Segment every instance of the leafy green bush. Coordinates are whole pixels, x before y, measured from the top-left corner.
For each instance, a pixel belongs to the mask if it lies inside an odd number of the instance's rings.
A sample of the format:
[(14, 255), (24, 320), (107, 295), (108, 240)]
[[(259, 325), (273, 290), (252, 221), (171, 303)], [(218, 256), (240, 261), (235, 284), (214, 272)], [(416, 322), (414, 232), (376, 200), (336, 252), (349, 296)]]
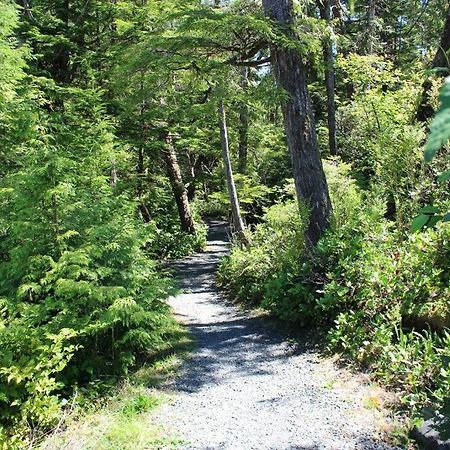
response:
[(284, 320), (300, 323), (315, 323), (329, 330), (329, 341), (332, 348), (371, 368), (375, 374), (403, 393), (403, 400), (409, 408), (418, 408), (430, 402), (443, 403), (448, 395), (450, 367), (450, 287), (450, 229), (443, 225), (420, 234), (414, 234), (406, 237), (395, 228), (395, 224), (384, 218), (385, 209), (383, 200), (360, 191), (349, 175), (351, 168), (335, 159), (325, 164), (335, 213), (334, 224), (320, 241), (314, 254), (307, 253), (302, 243), (304, 222), (293, 203), (277, 205), (268, 209), (265, 220), (251, 236), (251, 245), (246, 249), (236, 247), (220, 268), (221, 282), (242, 300), (257, 303)]
[(265, 299), (269, 289), (269, 285), (273, 287), (277, 282), (278, 276), (285, 273), (285, 269), (296, 263), (304, 252), (304, 239), (303, 235), (304, 229), (298, 207), (293, 201), (289, 203), (274, 205), (267, 210), (264, 223), (256, 226), (255, 232), (251, 234), (251, 245), (244, 249), (237, 245), (233, 248), (232, 255), (222, 261), (219, 272), (219, 280), (239, 299), (253, 303), (257, 303)]
[[(12, 439), (11, 432), (18, 436), (29, 427), (49, 427), (58, 419), (62, 398), (70, 393), (76, 383), (84, 383), (102, 374), (109, 376), (122, 373), (162, 340), (168, 313), (164, 300), (170, 287), (168, 282), (157, 274), (154, 263), (143, 250), (146, 244), (158, 238), (154, 224), (143, 225), (136, 217), (136, 205), (122, 189), (120, 175), (129, 165), (126, 153), (118, 148), (95, 93), (65, 90), (64, 111), (46, 115), (31, 101), (28, 107), (36, 112), (29, 133), (8, 147), (15, 156), (14, 165), (0, 180), (0, 377), (0, 441)], [(51, 101), (60, 89), (48, 84), (45, 96)], [(110, 177), (111, 171), (115, 171), (115, 181)]]

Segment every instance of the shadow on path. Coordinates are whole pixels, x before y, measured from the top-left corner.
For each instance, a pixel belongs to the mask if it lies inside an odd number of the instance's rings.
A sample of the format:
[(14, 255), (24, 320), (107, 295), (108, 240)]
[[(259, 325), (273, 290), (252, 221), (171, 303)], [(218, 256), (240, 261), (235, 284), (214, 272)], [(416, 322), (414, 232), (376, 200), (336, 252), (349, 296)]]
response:
[(160, 417), (161, 423), (172, 428), (188, 442), (183, 448), (194, 449), (217, 449), (346, 450), (393, 449), (376, 438), (376, 412), (364, 410), (362, 396), (368, 395), (365, 385), (346, 393), (351, 399), (346, 398), (326, 386), (331, 377), (339, 376), (332, 364), (327, 365), (307, 343), (292, 342), (266, 325), (263, 320), (244, 313), (225, 300), (217, 290), (215, 283), (215, 274), (219, 260), (229, 252), (228, 231), (222, 222), (210, 222), (207, 251), (172, 264), (178, 275), (183, 293), (169, 300), (179, 319), (189, 327), (197, 342), (196, 350), (185, 363), (180, 375), (169, 388), (176, 393), (175, 402), (163, 407)]

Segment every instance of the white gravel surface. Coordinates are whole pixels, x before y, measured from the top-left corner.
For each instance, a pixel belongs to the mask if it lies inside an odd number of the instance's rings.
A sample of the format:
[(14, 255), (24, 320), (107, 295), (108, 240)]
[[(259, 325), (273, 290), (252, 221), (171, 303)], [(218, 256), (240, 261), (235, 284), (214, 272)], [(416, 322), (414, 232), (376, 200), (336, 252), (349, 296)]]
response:
[(227, 237), (223, 224), (211, 223), (207, 251), (176, 263), (184, 293), (169, 300), (180, 320), (188, 325), (197, 341), (196, 349), (184, 365), (180, 374), (167, 389), (173, 393), (173, 400), (161, 408), (155, 418), (167, 432), (180, 437), (184, 443), (180, 448), (191, 449), (300, 449), (308, 450), (393, 449), (379, 439), (379, 430), (390, 425), (382, 411), (369, 405), (378, 405), (380, 393), (370, 386), (364, 377), (352, 376), (345, 370), (337, 368), (330, 359), (323, 358), (310, 347), (301, 343), (295, 344), (267, 326), (262, 319), (244, 313), (224, 300), (215, 287), (214, 276), (218, 261), (228, 250)]

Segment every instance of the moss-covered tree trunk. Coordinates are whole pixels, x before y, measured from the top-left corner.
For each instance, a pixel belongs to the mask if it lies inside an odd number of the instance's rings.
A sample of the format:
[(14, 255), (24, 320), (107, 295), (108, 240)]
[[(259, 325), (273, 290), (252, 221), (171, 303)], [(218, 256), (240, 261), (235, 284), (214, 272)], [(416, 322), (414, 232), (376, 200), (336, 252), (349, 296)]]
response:
[[(309, 223), (306, 233), (308, 244), (315, 245), (329, 225), (329, 219), (332, 209), (326, 180), (318, 147), (314, 116), (305, 76), (306, 66), (299, 52), (295, 49), (272, 45), (271, 50), (273, 68), (279, 86), (285, 90), (287, 94), (282, 106), (283, 110), (285, 129), (292, 162), (294, 177), (298, 200), (307, 204), (311, 212)], [(290, 39), (298, 39), (294, 29), (294, 9), (292, 0), (263, 0), (264, 10), (267, 16), (277, 22)]]

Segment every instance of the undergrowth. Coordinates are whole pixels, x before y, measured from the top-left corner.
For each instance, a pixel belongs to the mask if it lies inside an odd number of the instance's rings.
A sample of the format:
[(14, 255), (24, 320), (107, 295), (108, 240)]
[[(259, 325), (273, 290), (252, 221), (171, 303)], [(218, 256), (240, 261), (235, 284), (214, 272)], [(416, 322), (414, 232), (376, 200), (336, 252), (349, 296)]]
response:
[(125, 377), (118, 380), (96, 381), (78, 391), (68, 403), (59, 425), (45, 435), (30, 435), (29, 448), (48, 450), (64, 448), (69, 449), (105, 450), (114, 448), (118, 450), (165, 449), (175, 448), (182, 442), (175, 436), (170, 436), (154, 423), (152, 415), (159, 406), (168, 400), (168, 396), (157, 389), (176, 373), (187, 352), (191, 350), (193, 342), (187, 331), (173, 319), (167, 330), (166, 339), (163, 344), (156, 349), (139, 368)]
[(298, 325), (312, 324), (327, 333), (329, 349), (346, 355), (366, 368), (370, 369), (376, 377), (400, 394), (405, 410), (418, 414), (425, 407), (445, 407), (450, 389), (450, 297), (449, 284), (450, 228), (444, 225), (415, 234), (402, 234), (385, 215), (385, 205), (376, 197), (360, 189), (349, 175), (351, 167), (333, 159), (326, 167), (334, 209), (334, 224), (318, 245), (314, 254), (307, 250), (303, 238), (306, 216), (292, 200), (273, 206), (266, 211), (264, 223), (258, 225), (250, 237), (251, 244), (245, 249), (235, 246), (230, 256), (222, 261), (219, 276), (222, 286), (239, 300), (263, 307), (282, 320)]

